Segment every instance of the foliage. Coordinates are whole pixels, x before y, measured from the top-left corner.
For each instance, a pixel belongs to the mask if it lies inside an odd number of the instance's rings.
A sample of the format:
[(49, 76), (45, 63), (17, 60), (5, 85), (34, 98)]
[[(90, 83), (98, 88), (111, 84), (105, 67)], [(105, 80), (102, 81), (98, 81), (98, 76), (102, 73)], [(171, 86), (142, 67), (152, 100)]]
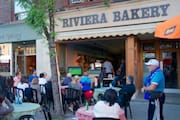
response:
[(52, 4), (54, 0), (15, 0), (19, 2), (17, 3), (26, 10), (27, 10), (27, 18), (25, 20), (27, 24), (28, 24), (34, 28), (35, 28), (38, 33), (43, 34), (41, 33), (46, 33), (46, 38), (47, 36), (47, 32), (51, 31), (49, 29), (50, 24), (50, 20), (48, 19), (50, 15), (49, 11), (52, 10), (53, 12), (54, 8), (52, 5)]
[(110, 0), (103, 0), (104, 5), (108, 7), (110, 6), (109, 1)]
[(48, 46), (50, 53), (51, 72), (51, 76), (53, 90), (53, 94), (55, 105), (55, 111), (57, 115), (59, 115), (63, 113), (62, 106), (62, 100), (60, 92), (59, 94), (58, 78), (57, 65), (56, 56), (55, 39), (55, 22), (54, 18), (55, 8), (55, 0), (16, 0), (20, 6), (26, 10), (27, 10), (27, 17), (24, 21), (28, 24), (35, 30), (40, 34), (44, 35), (46, 38), (48, 45)]

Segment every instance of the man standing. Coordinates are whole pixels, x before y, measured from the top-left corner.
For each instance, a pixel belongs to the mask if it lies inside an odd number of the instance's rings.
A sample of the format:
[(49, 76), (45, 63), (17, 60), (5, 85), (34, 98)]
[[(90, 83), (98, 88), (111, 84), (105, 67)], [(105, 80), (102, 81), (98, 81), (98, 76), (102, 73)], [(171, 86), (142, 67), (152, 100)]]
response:
[(159, 66), (159, 61), (155, 59), (151, 59), (146, 63), (145, 64), (147, 65), (150, 72), (150, 74), (145, 78), (143, 82), (144, 82), (144, 88), (143, 86), (142, 91), (145, 91), (145, 99), (148, 99), (149, 101), (148, 116), (148, 120), (153, 120), (153, 117), (156, 117), (157, 119), (158, 120), (164, 120), (163, 113), (163, 106), (165, 99), (164, 89), (165, 87), (165, 80), (164, 75), (162, 71)]
[(113, 66), (111, 62), (109, 60), (105, 60), (105, 62), (104, 62), (102, 67), (106, 69), (105, 70), (106, 77), (108, 77), (108, 75), (112, 75), (113, 77), (114, 71)]

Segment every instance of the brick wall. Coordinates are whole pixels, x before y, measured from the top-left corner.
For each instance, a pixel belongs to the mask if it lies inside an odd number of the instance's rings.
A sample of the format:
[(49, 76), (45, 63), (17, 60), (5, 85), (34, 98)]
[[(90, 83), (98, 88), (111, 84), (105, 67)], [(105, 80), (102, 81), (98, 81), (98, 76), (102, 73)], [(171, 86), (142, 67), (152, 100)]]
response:
[(8, 23), (14, 20), (13, 17), (14, 19), (14, 5), (13, 0), (0, 0), (0, 23)]

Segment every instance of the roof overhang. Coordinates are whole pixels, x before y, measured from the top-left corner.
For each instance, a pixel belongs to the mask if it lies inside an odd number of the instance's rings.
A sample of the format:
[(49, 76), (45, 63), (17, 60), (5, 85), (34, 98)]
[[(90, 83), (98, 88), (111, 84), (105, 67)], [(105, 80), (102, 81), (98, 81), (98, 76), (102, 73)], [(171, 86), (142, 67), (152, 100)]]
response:
[(149, 33), (154, 33), (155, 28), (157, 24), (158, 23), (150, 23), (146, 24), (140, 24), (127, 26), (111, 27), (106, 28), (90, 29), (73, 31), (69, 31), (57, 33), (56, 40), (56, 42), (60, 41), (69, 40), (74, 40), (85, 39), (100, 38), (113, 36), (112, 37), (118, 36), (122, 36), (127, 35), (125, 36), (131, 35), (135, 35)]

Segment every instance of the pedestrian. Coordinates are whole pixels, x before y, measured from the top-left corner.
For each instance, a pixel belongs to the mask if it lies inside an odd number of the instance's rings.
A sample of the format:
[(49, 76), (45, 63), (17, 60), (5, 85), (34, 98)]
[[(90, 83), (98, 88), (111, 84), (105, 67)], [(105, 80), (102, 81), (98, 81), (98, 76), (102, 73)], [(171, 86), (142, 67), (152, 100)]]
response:
[(145, 96), (144, 97), (149, 100), (148, 115), (148, 120), (153, 120), (155, 116), (155, 120), (157, 117), (157, 120), (164, 120), (163, 113), (163, 105), (165, 101), (165, 96), (164, 92), (165, 84), (165, 78), (163, 73), (159, 66), (159, 61), (156, 59), (151, 59), (144, 65), (147, 65), (150, 72), (150, 73), (143, 81), (144, 87), (143, 85), (142, 91), (145, 92)]

